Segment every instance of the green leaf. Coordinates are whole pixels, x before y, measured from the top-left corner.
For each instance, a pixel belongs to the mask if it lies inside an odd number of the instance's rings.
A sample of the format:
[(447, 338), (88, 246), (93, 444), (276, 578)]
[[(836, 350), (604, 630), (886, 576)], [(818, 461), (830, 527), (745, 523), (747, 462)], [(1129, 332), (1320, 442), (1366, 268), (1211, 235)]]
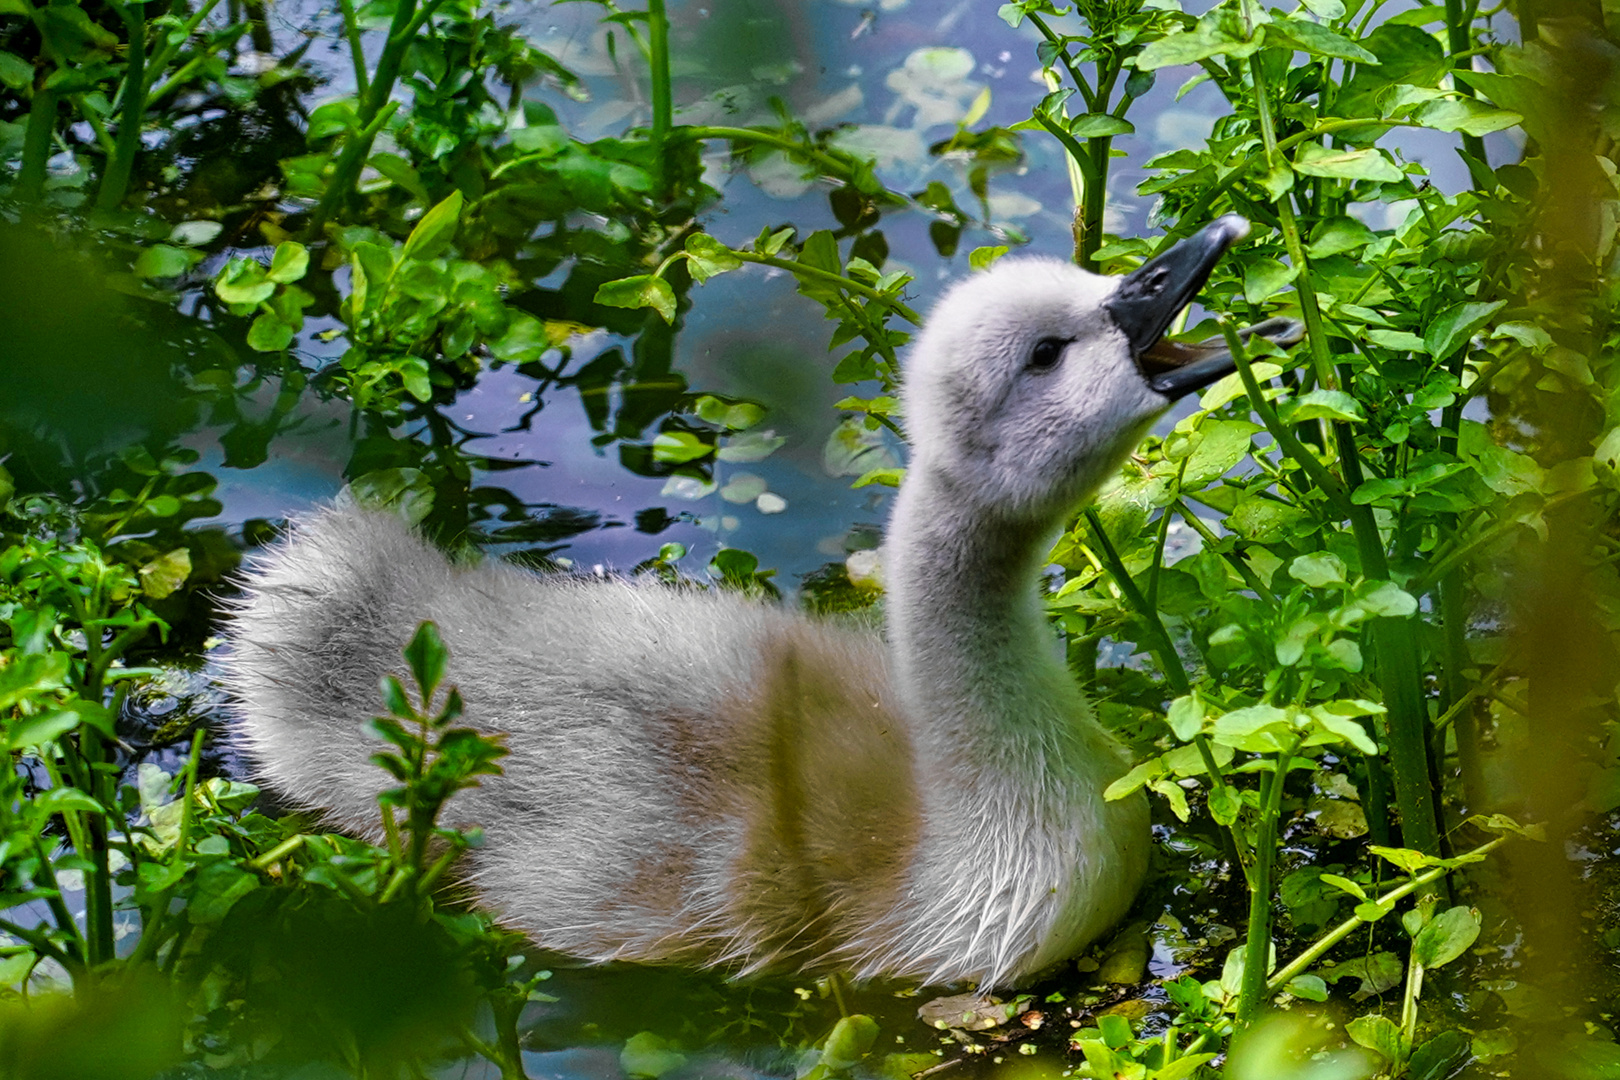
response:
[(1242, 808), (1242, 797), (1236, 788), (1227, 785), (1211, 792), (1208, 798), (1208, 805), (1212, 818), (1220, 825), (1231, 825), (1237, 820)]
[(688, 256), (688, 268), (695, 281), (702, 283), (719, 274), (742, 267), (743, 263), (730, 249), (708, 234), (699, 232), (689, 235), (685, 243), (685, 250)]
[(1376, 237), (1372, 230), (1359, 220), (1345, 216), (1338, 216), (1322, 222), (1314, 229), (1307, 250), (1308, 256), (1318, 259), (1354, 251), (1373, 241)]
[(1136, 58), (1136, 66), (1142, 70), (1149, 71), (1164, 67), (1194, 64), (1220, 54), (1243, 60), (1262, 48), (1262, 39), (1244, 40), (1235, 15), (1230, 9), (1217, 8), (1202, 16), (1195, 28), (1172, 33), (1148, 44)]
[(1494, 107), (1467, 96), (1432, 101), (1421, 106), (1412, 113), (1413, 122), (1436, 130), (1480, 136), (1519, 125), (1524, 119), (1519, 113)]
[(1319, 24), (1300, 18), (1283, 18), (1266, 25), (1264, 30), (1267, 46), (1279, 43), (1291, 44), (1301, 50), (1316, 56), (1338, 58), (1366, 65), (1377, 65), (1381, 62), (1373, 53), (1345, 37)]
[(1244, 297), (1250, 304), (1259, 304), (1281, 291), (1297, 276), (1297, 267), (1285, 265), (1275, 258), (1260, 258), (1249, 263), (1244, 272)]
[(1303, 0), (1302, 6), (1313, 14), (1326, 21), (1342, 18), (1347, 10), (1341, 0)]
[(71, 708), (51, 709), (22, 718), (14, 723), (7, 734), (7, 745), (10, 750), (20, 750), (30, 747), (41, 747), (78, 728), (83, 720), (83, 716), (77, 709)]
[(1346, 584), (1346, 566), (1338, 556), (1326, 552), (1297, 556), (1289, 566), (1288, 575), (1315, 588), (1337, 587)]
[(846, 1071), (854, 1067), (871, 1049), (878, 1033), (878, 1023), (871, 1017), (860, 1013), (840, 1018), (822, 1046), (822, 1064), (835, 1071)]
[(672, 323), (676, 312), (676, 298), (672, 287), (661, 278), (653, 275), (638, 275), (604, 283), (598, 289), (594, 298), (597, 303), (607, 306), (626, 308), (653, 307), (666, 323)]
[(1459, 905), (1450, 908), (1433, 918), (1417, 935), (1413, 942), (1412, 960), (1426, 968), (1437, 968), (1455, 960), (1470, 948), (1479, 936), (1481, 921), (1477, 912), (1465, 906)]
[[(32, 83), (34, 72), (34, 66), (13, 53), (0, 51), (0, 83), (14, 90), (21, 90)], [(8, 13), (0, 8), (0, 14)], [(11, 12), (15, 14), (27, 14), (23, 12)]]
[(1197, 429), (1200, 438), (1188, 457), (1181, 481), (1186, 488), (1195, 489), (1216, 480), (1238, 464), (1249, 453), (1252, 436), (1264, 428), (1246, 420), (1220, 420), (1206, 419)]
[(143, 250), (135, 261), (133, 271), (137, 276), (148, 279), (178, 277), (186, 272), (201, 258), (201, 254), (164, 244), (159, 244)]
[(1322, 419), (1350, 422), (1364, 422), (1366, 417), (1359, 402), (1346, 392), (1338, 390), (1316, 389), (1282, 404), (1278, 412), (1286, 424), (1297, 424), (1311, 420)]
[[(390, 153), (383, 152), (374, 154), (368, 159), (368, 164), (384, 177), (424, 203), (431, 203), (431, 196), (422, 182), (416, 169), (401, 156)], [(522, 129), (519, 134), (532, 129)]]
[(1284, 750), (1292, 739), (1292, 725), (1287, 712), (1275, 706), (1260, 704), (1228, 712), (1216, 719), (1212, 737), (1216, 742), (1241, 750), (1259, 753)]
[(1380, 1015), (1365, 1015), (1350, 1021), (1346, 1026), (1346, 1031), (1356, 1043), (1376, 1053), (1387, 1062), (1394, 1063), (1399, 1061), (1404, 1050), (1400, 1028), (1392, 1021)]
[(1470, 1039), (1462, 1031), (1446, 1030), (1416, 1048), (1409, 1059), (1407, 1080), (1440, 1080), (1451, 1075), (1454, 1069), (1470, 1053)]
[(295, 241), (283, 241), (276, 246), (268, 274), (269, 280), (281, 284), (289, 284), (303, 278), (307, 272), (309, 261), (309, 251), (301, 244)]
[(9, 663), (0, 668), (0, 714), (4, 714), (24, 699), (62, 688), (70, 672), (70, 658), (66, 652), (53, 651), (49, 652), (32, 652), (12, 657)]
[(1299, 149), (1293, 163), (1295, 170), (1306, 175), (1328, 178), (1373, 181), (1389, 183), (1402, 181), (1404, 173), (1378, 149), (1329, 149), (1314, 143), (1305, 143)]
[(293, 327), (280, 319), (277, 315), (271, 312), (261, 312), (253, 321), (246, 336), (246, 341), (249, 347), (260, 352), (277, 352), (287, 348), (293, 339), (295, 332)]
[(666, 464), (682, 464), (706, 457), (714, 451), (714, 446), (690, 432), (677, 430), (661, 433), (655, 437), (652, 447), (652, 456), (655, 461)]
[(1330, 873), (1325, 873), (1320, 876), (1321, 881), (1353, 896), (1362, 901), (1366, 901), (1368, 896), (1360, 884), (1342, 876)]
[(269, 281), (264, 267), (255, 260), (242, 257), (230, 261), (217, 277), (214, 283), (214, 289), (219, 298), (228, 304), (240, 304), (255, 305), (268, 299), (275, 291), (275, 284)]
[(1430, 355), (1440, 361), (1448, 359), (1452, 352), (1463, 345), (1487, 324), (1493, 315), (1507, 305), (1505, 300), (1489, 302), (1466, 302), (1451, 306), (1432, 319), (1423, 336)]
[(1000, 258), (1008, 253), (1009, 248), (1003, 244), (995, 246), (983, 246), (975, 248), (969, 255), (969, 264), (971, 270), (978, 271), (986, 270)]
[(463, 196), (458, 189), (425, 213), (413, 229), (404, 245), (403, 257), (407, 259), (433, 259), (444, 253), (454, 238), (463, 204)]
[(1346, 742), (1365, 755), (1376, 756), (1378, 750), (1377, 745), (1367, 733), (1364, 727), (1354, 719), (1319, 707), (1307, 710), (1317, 726), (1338, 741)]
[(443, 642), (436, 624), (431, 621), (424, 621), (419, 626), (409, 643), (405, 646), (403, 653), (425, 705), (431, 700), (444, 676), (447, 666), (449, 653)]
[(1106, 113), (1088, 113), (1074, 118), (1069, 124), (1070, 133), (1077, 138), (1088, 138), (1110, 137), (1131, 134), (1135, 131), (1134, 125), (1122, 118)]
[(190, 576), (193, 568), (190, 552), (187, 547), (181, 546), (166, 553), (140, 567), (139, 574), (144, 595), (153, 599), (160, 599), (170, 596), (180, 588)]
[(84, 791), (68, 786), (54, 787), (34, 798), (33, 802), (35, 807), (50, 813), (77, 811), (103, 815), (107, 811), (100, 803)]
[(1430, 857), (1419, 851), (1413, 849), (1395, 848), (1379, 845), (1369, 845), (1370, 852), (1390, 862), (1409, 874), (1417, 872), (1431, 863)]
[(186, 912), (188, 920), (195, 924), (208, 925), (220, 922), (239, 900), (256, 889), (259, 883), (256, 876), (227, 861), (209, 863), (199, 870), (188, 898)]
[(1327, 1001), (1328, 993), (1326, 984), (1319, 976), (1306, 974), (1298, 976), (1289, 981), (1283, 989), (1296, 997), (1317, 1002)]
[(1180, 696), (1173, 701), (1167, 714), (1166, 721), (1178, 740), (1185, 742), (1191, 741), (1201, 730), (1205, 714), (1205, 709), (1201, 698), (1195, 694)]

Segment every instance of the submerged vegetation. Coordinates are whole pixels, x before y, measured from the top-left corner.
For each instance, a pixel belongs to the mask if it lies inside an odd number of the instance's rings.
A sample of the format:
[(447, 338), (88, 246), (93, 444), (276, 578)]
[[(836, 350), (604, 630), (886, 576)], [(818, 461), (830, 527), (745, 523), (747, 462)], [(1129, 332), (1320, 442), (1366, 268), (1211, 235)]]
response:
[[(1292, 12), (1234, 0), (1191, 14), (1173, 0), (1017, 0), (999, 9), (1007, 24), (1033, 28), (1045, 96), (1016, 124), (990, 125), (987, 88), (929, 150), (954, 179), (900, 191), (866, 143), (777, 106), (737, 120), (678, 98), (669, 14), (603, 3), (609, 54), (646, 100), (640, 127), (584, 140), (546, 102), (584, 94), (581, 75), (469, 0), (378, 0), (326, 14), (350, 91), (312, 105), (311, 35), (286, 53), (262, 1), (0, 0), (0, 276), (11, 311), (0, 358), (0, 709), (13, 764), (0, 805), (0, 1074), (12, 1076), (278, 1075), (319, 1060), (358, 1076), (413, 1075), (460, 1056), (524, 1077), (526, 1052), (606, 1043), (629, 1076), (697, 1070), (711, 1048), (779, 1046), (798, 1075), (904, 1075), (942, 1068), (1104, 1077), (1609, 1076), (1620, 1070), (1620, 885), (1613, 856), (1619, 802), (1620, 384), (1614, 327), (1620, 66), (1614, 10), (1590, 4), (1309, 0)], [(1161, 825), (1154, 875), (1133, 919), (1112, 944), (1008, 1001), (909, 1003), (880, 991), (688, 981), (641, 1012), (558, 973), (454, 893), (453, 856), (480, 837), (435, 826), (448, 795), (499, 770), (502, 747), (459, 728), (453, 662), (425, 624), (379, 698), (377, 762), (397, 779), (369, 839), (330, 835), (231, 776), (216, 733), (183, 708), (156, 728), (206, 651), (240, 553), (274, 534), (260, 518), (223, 525), (216, 470), (259, 467), (323, 409), (346, 426), (344, 477), (361, 497), (393, 503), (437, 539), (552, 569), (596, 515), (524, 498), (513, 479), (531, 461), (478, 452), (457, 400), (503, 370), (533, 383), (524, 432), (555, 388), (578, 390), (594, 444), (671, 493), (780, 513), (786, 502), (745, 470), (784, 445), (757, 402), (687, 385), (674, 344), (718, 274), (777, 273), (831, 320), (829, 379), (847, 388), (827, 467), (869, 488), (896, 485), (900, 352), (927, 306), (920, 267), (893, 264), (885, 226), (915, 218), (957, 272), (985, 266), (1028, 239), (991, 216), (992, 186), (1042, 139), (1061, 146), (1073, 186), (1073, 257), (1103, 272), (1124, 272), (1223, 212), (1248, 217), (1254, 235), (1218, 267), (1184, 340), (1228, 339), (1241, 368), (1145, 443), (1056, 543), (1047, 609), (1105, 722), (1134, 743), (1139, 763), (1111, 792), (1150, 790)], [(1160, 77), (1213, 86), (1224, 105), (1208, 139), (1147, 163), (1152, 237), (1117, 236), (1108, 224), (1115, 145)], [(826, 192), (832, 225), (805, 233), (773, 220), (750, 240), (724, 239), (722, 174), (766, 169)], [(870, 551), (806, 578), (805, 603), (843, 612), (881, 597)], [(706, 569), (713, 586), (778, 595), (769, 564), (725, 546)], [(1448, 193), (1400, 148), (1421, 132), (1453, 142), (1467, 180)], [(640, 571), (691, 584), (685, 547), (648, 536)], [(1287, 349), (1234, 332), (1276, 314), (1300, 320), (1304, 339)], [(662, 510), (636, 517), (646, 535), (674, 520)]]

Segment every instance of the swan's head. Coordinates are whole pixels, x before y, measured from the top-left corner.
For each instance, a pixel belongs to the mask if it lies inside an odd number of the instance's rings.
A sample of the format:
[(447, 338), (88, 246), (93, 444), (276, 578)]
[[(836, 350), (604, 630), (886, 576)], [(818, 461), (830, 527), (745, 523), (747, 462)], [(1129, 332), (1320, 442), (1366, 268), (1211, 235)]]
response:
[(1210, 384), (1234, 369), (1228, 352), (1165, 347), (1160, 338), (1182, 308), (1192, 300), (1225, 250), (1249, 231), (1244, 219), (1229, 214), (1126, 277), (1098, 276), (1056, 259), (1006, 259), (953, 287), (937, 304), (910, 355), (903, 388), (904, 410), (913, 451), (912, 469), (929, 468), (950, 481), (956, 495), (986, 512), (1043, 520), (1068, 511), (1112, 472), (1154, 419), (1179, 397)]

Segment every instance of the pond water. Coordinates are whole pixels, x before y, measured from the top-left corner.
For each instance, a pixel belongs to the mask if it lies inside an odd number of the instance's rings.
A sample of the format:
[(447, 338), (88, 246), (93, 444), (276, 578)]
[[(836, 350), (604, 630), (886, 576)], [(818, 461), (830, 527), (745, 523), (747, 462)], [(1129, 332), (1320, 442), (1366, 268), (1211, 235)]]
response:
[[(887, 488), (852, 489), (827, 452), (841, 415), (831, 405), (848, 391), (829, 381), (831, 323), (778, 272), (750, 266), (697, 288), (674, 345), (675, 375), (693, 390), (753, 399), (768, 409), (763, 426), (786, 438), (781, 449), (758, 464), (720, 468), (717, 487), (741, 473), (757, 476), (775, 499), (729, 501), (718, 491), (693, 499), (685, 486), (624, 469), (582, 399), (602, 388), (543, 389), (511, 368), (490, 372), (447, 413), (466, 431), (480, 433), (465, 448), (493, 458), (544, 462), (500, 474), (497, 480), (565, 534), (563, 556), (579, 566), (628, 568), (675, 539), (692, 551), (682, 566), (697, 574), (720, 545), (751, 550), (791, 588), (796, 576), (875, 542), (886, 515)], [(893, 190), (918, 191), (931, 181), (944, 182), (964, 209), (975, 205), (960, 164), (928, 154), (928, 146), (950, 135), (983, 88), (991, 91), (988, 122), (1014, 124), (1046, 93), (1035, 58), (1036, 30), (1007, 26), (990, 3), (849, 3), (838, 0), (719, 0), (670, 5), (677, 122), (740, 125), (774, 122), (773, 98), (813, 128), (846, 124), (838, 144), (877, 154), (879, 176)], [(1026, 163), (992, 179), (987, 220), (968, 227), (951, 259), (937, 253), (921, 214), (898, 214), (883, 223), (891, 263), (915, 273), (912, 306), (924, 313), (945, 285), (968, 272), (966, 254), (978, 245), (1027, 240), (1018, 251), (1063, 258), (1070, 254), (1072, 191), (1058, 142), (1035, 132), (1025, 136)], [(532, 40), (582, 76), (582, 95), (533, 90), (578, 138), (603, 138), (648, 120), (647, 91), (631, 46), (588, 4), (515, 4), (506, 10)], [(303, 397), (303, 426), (277, 440), (266, 462), (249, 471), (226, 469), (216, 432), (201, 432), (191, 441), (219, 480), (224, 522), (292, 515), (335, 495), (350, 451), (343, 408)], [(1133, 194), (1152, 156), (1202, 142), (1225, 105), (1207, 82), (1176, 98), (1191, 69), (1170, 69), (1131, 111), (1137, 133), (1117, 138), (1107, 228), (1122, 235), (1152, 235), (1151, 201)], [(738, 170), (718, 142), (709, 148), (708, 179), (724, 196), (704, 226), (723, 241), (741, 245), (766, 225), (795, 224), (802, 232), (837, 226), (823, 188), (779, 156)], [(352, 90), (346, 53), (332, 9), (284, 4), (273, 22), (283, 43), (311, 31), (322, 35), (306, 55), (324, 82), (306, 96), (311, 104)], [(1423, 131), (1400, 146), (1449, 191), (1466, 179), (1447, 136)], [(571, 343), (575, 369), (631, 341), (599, 331)], [(298, 347), (311, 363), (335, 355), (317, 336), (335, 324), (311, 322)], [(633, 382), (608, 387), (613, 409), (638, 389)], [(884, 451), (900, 459), (904, 449), (891, 439)]]

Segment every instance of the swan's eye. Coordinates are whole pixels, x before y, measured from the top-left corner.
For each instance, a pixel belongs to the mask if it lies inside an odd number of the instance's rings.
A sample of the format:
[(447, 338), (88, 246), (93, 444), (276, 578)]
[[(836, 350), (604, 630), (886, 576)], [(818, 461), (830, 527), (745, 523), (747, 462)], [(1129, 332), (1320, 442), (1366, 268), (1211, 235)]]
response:
[(1049, 370), (1057, 365), (1062, 358), (1068, 342), (1053, 338), (1045, 338), (1036, 343), (1031, 353), (1029, 366), (1036, 370)]

